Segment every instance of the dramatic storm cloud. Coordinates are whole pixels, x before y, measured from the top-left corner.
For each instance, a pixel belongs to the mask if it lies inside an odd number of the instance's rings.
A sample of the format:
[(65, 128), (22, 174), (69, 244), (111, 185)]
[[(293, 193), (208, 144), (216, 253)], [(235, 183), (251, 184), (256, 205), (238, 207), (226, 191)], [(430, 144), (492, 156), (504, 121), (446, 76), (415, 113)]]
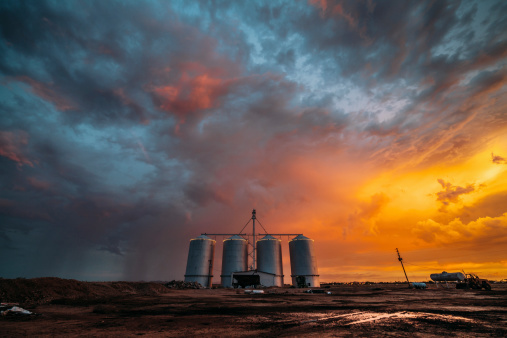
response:
[[(92, 280), (166, 280), (183, 278), (189, 239), (204, 232), (239, 233), (254, 207), (264, 227), (271, 232), (303, 233), (315, 240), (322, 281), (401, 279), (394, 251), (395, 247), (408, 254), (407, 260), (438, 269), (475, 268), (481, 275), (506, 278), (505, 244), (507, 240), (507, 168), (503, 154), (507, 153), (507, 4), (503, 1), (307, 1), (4, 1), (0, 5), (0, 254), (4, 257), (0, 272), (3, 277), (56, 276)], [(221, 238), (217, 238), (216, 276), (220, 275)], [(290, 275), (285, 242), (285, 276)], [(429, 272), (412, 272), (425, 280)]]

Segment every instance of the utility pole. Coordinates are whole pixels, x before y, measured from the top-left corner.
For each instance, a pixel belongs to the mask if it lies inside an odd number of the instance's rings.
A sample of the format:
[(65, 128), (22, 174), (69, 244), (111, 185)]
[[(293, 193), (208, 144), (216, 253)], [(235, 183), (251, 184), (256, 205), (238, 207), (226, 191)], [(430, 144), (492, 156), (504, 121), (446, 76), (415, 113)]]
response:
[(256, 240), (255, 225), (256, 215), (256, 211), (254, 208), (252, 212), (253, 231), (253, 261), (251, 270), (256, 270)]
[(398, 255), (398, 259), (400, 262), (404, 272), (405, 276), (406, 277), (409, 288), (411, 288), (411, 285), (408, 278), (405, 270), (404, 267), (402, 260), (402, 259), (398, 250), (398, 248), (396, 248), (396, 251)]

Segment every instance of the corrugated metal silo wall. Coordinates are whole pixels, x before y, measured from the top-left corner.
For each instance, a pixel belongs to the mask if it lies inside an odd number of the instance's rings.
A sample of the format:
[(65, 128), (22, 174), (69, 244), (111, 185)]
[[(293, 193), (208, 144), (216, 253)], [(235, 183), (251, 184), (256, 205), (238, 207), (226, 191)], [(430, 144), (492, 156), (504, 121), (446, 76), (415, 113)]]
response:
[[(211, 239), (192, 239), (190, 242), (189, 251), (185, 276), (185, 281), (190, 282), (197, 282), (206, 287), (211, 287), (212, 283), (212, 276), (214, 256), (215, 241)], [(211, 262), (211, 270), (210, 267), (210, 260)]]
[(232, 273), (235, 272), (246, 271), (248, 268), (248, 242), (243, 239), (228, 239), (223, 242), (222, 268), (221, 279), (221, 285), (225, 287), (232, 287)]
[(257, 242), (257, 270), (263, 272), (275, 274), (275, 279), (274, 286), (283, 287), (283, 268), (281, 246), (280, 240), (276, 239), (262, 239)]
[(292, 282), (293, 286), (297, 287), (296, 276), (304, 276), (306, 280), (306, 285), (313, 287), (320, 287), (320, 282), (318, 272), (317, 263), (314, 251), (314, 242), (310, 239), (306, 239), (302, 240), (291, 240), (289, 243), (290, 261)]

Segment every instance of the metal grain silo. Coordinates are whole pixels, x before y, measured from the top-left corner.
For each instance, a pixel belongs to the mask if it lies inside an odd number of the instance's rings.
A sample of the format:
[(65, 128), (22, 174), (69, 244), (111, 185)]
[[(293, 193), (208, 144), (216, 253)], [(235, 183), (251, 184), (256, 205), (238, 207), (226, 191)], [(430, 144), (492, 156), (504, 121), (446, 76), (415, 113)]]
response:
[(185, 282), (197, 282), (206, 287), (211, 287), (212, 283), (212, 277), (214, 254), (214, 250), (216, 241), (204, 235), (202, 235), (190, 240), (189, 252), (185, 276)]
[(293, 286), (298, 287), (320, 287), (320, 284), (316, 259), (314, 251), (313, 240), (302, 235), (298, 235), (289, 242), (290, 259), (291, 267), (291, 274)]
[(234, 235), (224, 240), (223, 245), (222, 267), (221, 280), (221, 285), (225, 287), (232, 287), (232, 273), (246, 271), (248, 268), (248, 244), (247, 240), (238, 235)]
[(257, 270), (261, 272), (270, 273), (275, 275), (274, 282), (274, 286), (283, 287), (283, 269), (282, 258), (281, 245), (280, 240), (270, 235), (266, 235), (266, 236), (259, 240), (258, 240), (256, 244), (257, 248)]

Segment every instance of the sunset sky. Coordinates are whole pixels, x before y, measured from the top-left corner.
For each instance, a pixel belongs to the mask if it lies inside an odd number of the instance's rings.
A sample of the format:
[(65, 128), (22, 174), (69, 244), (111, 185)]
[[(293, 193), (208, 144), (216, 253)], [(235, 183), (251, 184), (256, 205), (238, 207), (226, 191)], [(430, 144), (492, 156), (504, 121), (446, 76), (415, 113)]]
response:
[[(271, 233), (302, 233), (314, 240), (321, 282), (405, 280), (394, 249), (399, 248), (411, 280), (428, 280), (430, 273), (462, 271), (498, 280), (507, 278), (507, 1), (334, 1), (330, 0), (242, 1), (5, 1), (0, 2), (0, 272), (2, 278), (53, 276), (86, 280), (183, 280), (190, 239), (204, 233), (238, 233), (256, 208), (260, 223)], [(288, 246), (286, 237), (282, 238), (285, 283), (291, 282)], [(219, 282), (223, 238), (217, 236), (214, 281)]]

